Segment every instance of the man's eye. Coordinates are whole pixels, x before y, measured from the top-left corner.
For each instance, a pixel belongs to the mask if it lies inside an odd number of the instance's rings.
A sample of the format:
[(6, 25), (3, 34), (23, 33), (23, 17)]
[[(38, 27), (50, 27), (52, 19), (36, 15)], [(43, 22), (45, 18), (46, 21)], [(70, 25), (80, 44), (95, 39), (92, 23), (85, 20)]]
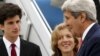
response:
[(65, 16), (66, 19), (69, 17)]
[(13, 22), (9, 22), (8, 24), (13, 24)]
[(20, 20), (19, 20), (15, 23), (20, 23)]
[(68, 20), (70, 18), (66, 16), (65, 15), (65, 19)]

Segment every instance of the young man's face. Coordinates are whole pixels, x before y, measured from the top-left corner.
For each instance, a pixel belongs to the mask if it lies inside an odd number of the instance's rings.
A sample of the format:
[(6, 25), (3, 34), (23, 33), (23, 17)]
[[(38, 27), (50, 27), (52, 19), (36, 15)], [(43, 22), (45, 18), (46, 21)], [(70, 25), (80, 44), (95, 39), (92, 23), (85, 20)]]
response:
[(18, 15), (15, 16), (11, 18), (8, 18), (8, 19), (4, 21), (4, 25), (1, 25), (1, 29), (4, 31), (4, 35), (7, 37), (18, 37), (20, 33), (20, 19)]

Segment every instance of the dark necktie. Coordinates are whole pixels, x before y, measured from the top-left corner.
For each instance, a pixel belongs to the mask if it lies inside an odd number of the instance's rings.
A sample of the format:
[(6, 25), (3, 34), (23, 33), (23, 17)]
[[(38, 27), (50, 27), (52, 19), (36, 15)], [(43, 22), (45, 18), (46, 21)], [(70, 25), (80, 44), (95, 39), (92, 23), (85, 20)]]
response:
[(15, 44), (11, 44), (11, 56), (17, 56), (16, 53), (15, 47), (16, 45)]

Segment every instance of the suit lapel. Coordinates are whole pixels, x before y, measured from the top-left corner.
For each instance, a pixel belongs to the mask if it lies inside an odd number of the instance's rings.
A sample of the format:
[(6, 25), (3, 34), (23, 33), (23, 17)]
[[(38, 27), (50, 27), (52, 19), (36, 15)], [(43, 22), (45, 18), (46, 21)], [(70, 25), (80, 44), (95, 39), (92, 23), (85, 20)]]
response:
[(26, 47), (24, 41), (25, 40), (20, 39), (20, 56), (27, 56), (27, 52)]
[(100, 28), (100, 26), (97, 24), (93, 25), (93, 26), (89, 31), (86, 36), (84, 40), (84, 42), (87, 42), (88, 39), (92, 37), (96, 30)]
[(0, 56), (8, 56), (8, 55), (5, 45), (2, 38), (1, 40), (0, 38)]

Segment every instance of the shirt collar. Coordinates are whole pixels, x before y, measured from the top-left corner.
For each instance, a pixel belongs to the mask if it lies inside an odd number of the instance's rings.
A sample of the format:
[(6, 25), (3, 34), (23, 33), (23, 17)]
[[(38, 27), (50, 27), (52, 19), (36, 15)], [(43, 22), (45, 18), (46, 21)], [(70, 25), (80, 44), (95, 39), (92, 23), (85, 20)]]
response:
[(20, 38), (18, 37), (14, 44), (16, 44), (17, 47), (20, 48)]
[[(7, 48), (8, 47), (9, 48), (12, 43), (8, 40), (7, 40), (5, 36), (3, 36), (3, 40)], [(16, 41), (14, 43), (18, 49), (19, 47), (20, 49), (20, 38), (18, 37)]]
[(92, 27), (95, 23), (93, 23), (89, 25), (83, 33), (82, 38), (82, 40), (84, 40), (86, 35), (88, 32)]
[(6, 39), (4, 35), (3, 38), (3, 40), (5, 44), (6, 47), (9, 48), (11, 44), (11, 42)]

